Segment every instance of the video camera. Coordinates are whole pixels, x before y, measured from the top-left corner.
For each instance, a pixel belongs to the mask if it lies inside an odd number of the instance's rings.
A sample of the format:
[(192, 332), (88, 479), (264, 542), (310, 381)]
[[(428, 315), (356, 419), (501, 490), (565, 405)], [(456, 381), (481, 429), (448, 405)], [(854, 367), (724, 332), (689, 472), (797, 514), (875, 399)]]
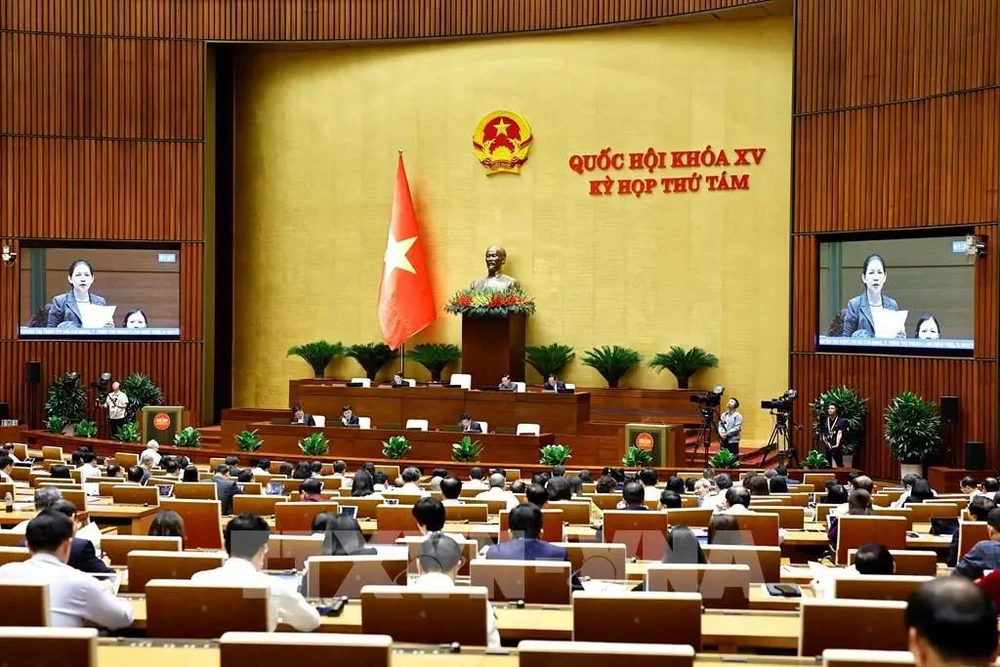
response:
[(790, 413), (792, 402), (797, 396), (797, 391), (793, 389), (789, 389), (785, 393), (778, 397), (768, 400), (761, 401), (761, 408), (767, 410), (772, 410), (781, 413)]
[(706, 408), (716, 408), (720, 406), (721, 398), (724, 392), (724, 386), (716, 386), (713, 390), (703, 395), (694, 394), (689, 397), (690, 402), (699, 404)]

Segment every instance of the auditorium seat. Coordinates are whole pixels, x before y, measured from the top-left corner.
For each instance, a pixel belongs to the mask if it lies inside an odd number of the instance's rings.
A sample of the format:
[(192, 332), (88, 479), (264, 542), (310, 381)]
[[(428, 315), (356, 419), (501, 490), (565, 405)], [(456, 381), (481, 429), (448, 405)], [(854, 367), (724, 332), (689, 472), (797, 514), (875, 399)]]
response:
[(10, 627), (25, 626), (49, 626), (49, 607), (48, 584), (21, 582), (0, 582), (0, 597), (3, 601), (2, 610), (0, 614), (0, 626)]
[[(894, 575), (920, 576), (937, 576), (937, 553), (932, 551), (906, 550), (890, 550), (895, 568)], [(848, 554), (848, 565), (853, 564), (855, 560), (857, 549), (849, 549)]]
[(982, 541), (990, 539), (986, 522), (968, 521), (959, 521), (959, 537), (958, 552), (957, 556), (959, 560), (980, 541)]
[(326, 417), (323, 415), (313, 415), (314, 422), (316, 427), (321, 428), (325, 427), (326, 423)]
[(684, 508), (667, 510), (671, 526), (678, 526), (682, 525), (694, 528), (708, 528), (714, 511), (712, 508)]
[(575, 392), (576, 387), (577, 386), (573, 383), (565, 383), (564, 385), (566, 390), (574, 390)]
[(592, 503), (588, 501), (575, 501), (551, 501), (546, 504), (545, 509), (559, 509), (563, 511), (563, 521), (568, 524), (573, 525), (590, 525)]
[(325, 535), (285, 535), (271, 534), (268, 539), (267, 569), (274, 570), (301, 570), (308, 558), (321, 555)]
[(677, 592), (700, 593), (705, 608), (732, 610), (749, 609), (750, 568), (746, 565), (737, 564), (733, 565), (697, 565), (650, 563), (647, 568), (646, 581), (646, 590), (653, 592)]
[(381, 498), (355, 497), (343, 496), (338, 499), (338, 504), (345, 506), (358, 506), (357, 520), (376, 518), (376, 509), (379, 505), (384, 504), (384, 500)]
[(404, 378), (404, 381), (411, 387), (416, 387), (417, 383), (416, 379), (408, 378)]
[(391, 636), (395, 642), (404, 642), (430, 644), (449, 644), (456, 642), (465, 646), (485, 646), (487, 642), (487, 590), (481, 587), (458, 587), (445, 591), (431, 593), (402, 586), (365, 586), (361, 591), (362, 632), (366, 634), (383, 634)]
[(554, 545), (566, 549), (573, 571), (580, 577), (587, 577), (594, 579), (621, 581), (627, 580), (626, 551), (625, 545), (613, 543), (559, 542)]
[(127, 535), (103, 535), (101, 541), (101, 548), (113, 565), (122, 566), (127, 565), (129, 553), (133, 551), (155, 551), (180, 552), (183, 547), (181, 537), (161, 536)]
[(372, 422), (371, 417), (363, 416), (358, 416), (359, 425), (359, 429), (364, 430), (371, 430), (372, 426)]
[[(702, 648), (702, 599), (699, 593), (682, 593), (632, 592), (614, 593), (577, 591), (572, 596), (573, 642), (620, 642), (624, 645), (665, 643), (691, 645), (696, 651)], [(603, 664), (609, 664), (609, 656), (602, 654)]]
[(201, 500), (218, 500), (218, 486), (213, 482), (180, 482), (174, 485), (174, 498), (178, 499)]
[(899, 575), (877, 576), (846, 577), (833, 578), (833, 597), (839, 599), (874, 600), (886, 600), (907, 601), (920, 584), (930, 581), (935, 577), (929, 576), (911, 576)]
[(318, 514), (328, 512), (337, 515), (339, 508), (338, 502), (283, 502), (274, 504), (275, 526), (275, 532), (282, 534), (310, 534), (313, 521)]
[(471, 585), (486, 587), (490, 600), (501, 602), (522, 600), (526, 603), (535, 604), (554, 604), (565, 605), (570, 603), (570, 582), (571, 566), (570, 562), (477, 559), (471, 562), (470, 573)]
[[(543, 527), (539, 539), (550, 542), (559, 542), (563, 541), (563, 514), (562, 510), (545, 508), (542, 512)], [(510, 541), (509, 528), (509, 518), (510, 512), (505, 511), (501, 511), (499, 515), (500, 516), (498, 541), (503, 542)]]
[(399, 557), (375, 555), (368, 556), (313, 556), (306, 561), (307, 596), (326, 598), (343, 596), (353, 599), (359, 598), (363, 587), (367, 585), (396, 585), (405, 586), (407, 582), (407, 569), (409, 560), (407, 556)]
[(30, 558), (31, 554), (27, 547), (7, 546), (0, 548), (0, 566), (10, 563), (17, 562), (22, 562)]
[(413, 430), (428, 431), (429, 423), (427, 419), (407, 419), (405, 425), (405, 430)]
[(98, 630), (94, 628), (53, 628), (31, 627), (0, 627), (0, 654), (5, 665), (24, 667), (40, 667), (54, 665), (61, 667), (96, 667)]
[(126, 452), (116, 452), (113, 459), (121, 468), (126, 469), (138, 465), (139, 455), (134, 453)]
[(516, 429), (516, 435), (529, 435), (538, 436), (540, 433), (540, 425), (535, 423), (518, 423)]
[(628, 556), (644, 560), (661, 560), (666, 548), (666, 531), (670, 521), (666, 512), (610, 510), (604, 513), (603, 539), (605, 543), (620, 543), (626, 545)]
[[(755, 513), (739, 514), (735, 515), (741, 536), (742, 543), (757, 546), (779, 546), (779, 518), (776, 513)], [(671, 520), (673, 525), (678, 525), (676, 521)]]
[(515, 386), (515, 393), (526, 393), (526, 382), (519, 381), (515, 381), (511, 383)]
[(446, 521), (455, 522), (480, 523), (486, 523), (488, 520), (488, 506), (484, 504), (464, 504), (462, 505), (450, 505), (444, 506), (446, 517)]
[(0, 529), (0, 547), (16, 547), (19, 543), (25, 539), (25, 534), (22, 532), (17, 532), (7, 529)]
[(915, 656), (909, 651), (879, 651), (848, 649), (827, 649), (822, 653), (823, 667), (864, 667), (897, 665), (915, 665)]
[(29, 457), (28, 452), (28, 448), (27, 444), (21, 443), (13, 443), (13, 453), (16, 458), (20, 461), (26, 461)]
[(271, 626), (269, 588), (265, 585), (224, 585), (216, 583), (207, 585), (186, 581), (156, 579), (146, 584), (146, 635), (151, 638), (215, 639), (230, 631), (268, 632)]
[[(481, 420), (477, 420), (482, 430), (482, 434), (486, 434), (490, 433), (489, 426), (488, 422)], [(476, 434), (467, 434), (474, 438)]]
[(138, 551), (132, 550), (127, 555), (128, 579), (128, 593), (142, 593), (149, 581), (156, 579), (190, 579), (195, 573), (220, 567), (224, 562), (226, 554), (221, 551), (181, 552), (153, 551)]
[(419, 527), (412, 513), (413, 505), (383, 505), (376, 506), (377, 531), (369, 540), (374, 544), (392, 544), (400, 537), (420, 534)]
[[(418, 574), (417, 565), (420, 545), (427, 539), (425, 535), (399, 537), (394, 544), (407, 547), (408, 561), (408, 572), (413, 575)], [(462, 547), (463, 557), (458, 572), (459, 576), (469, 577), (470, 563), (478, 557), (479, 547), (478, 541), (457, 536)]]
[(891, 550), (895, 549), (906, 550), (906, 541), (907, 521), (904, 517), (854, 516), (840, 516), (838, 522), (836, 560), (838, 564), (846, 564), (848, 550), (857, 548), (867, 543), (879, 543)]
[(161, 510), (168, 510), (177, 512), (184, 521), (185, 531), (185, 547), (189, 549), (221, 549), (223, 545), (221, 521), (221, 505), (219, 500), (197, 500), (161, 499), (160, 506)]
[(912, 530), (914, 521), (914, 513), (912, 508), (918, 505), (908, 505), (904, 507), (873, 507), (874, 515), (880, 517), (899, 517), (906, 520), (906, 530)]
[(690, 667), (695, 664), (695, 649), (689, 645), (667, 644), (624, 644), (620, 643), (575, 641), (569, 642), (533, 640), (523, 640), (518, 645), (519, 667), (604, 667), (609, 664), (609, 656), (613, 656), (630, 667)]
[(233, 497), (233, 514), (237, 515), (241, 513), (247, 512), (261, 516), (271, 516), (275, 514), (275, 504), (289, 502), (289, 497), (284, 495), (276, 496), (242, 494), (238, 494)]
[(113, 503), (117, 505), (158, 505), (160, 499), (158, 486), (151, 486), (147, 487), (134, 484), (113, 484), (110, 489), (110, 493)]
[(366, 377), (355, 377), (350, 379), (350, 383), (354, 385), (358, 385), (365, 388), (371, 388), (371, 380)]
[(471, 390), (472, 384), (472, 376), (468, 374), (457, 373), (451, 375), (449, 383), (452, 387), (458, 386), (467, 390)]
[(337, 663), (347, 665), (363, 665), (367, 667), (389, 667), (393, 639), (387, 635), (272, 633), (238, 632), (227, 632), (219, 639), (219, 667), (245, 667), (249, 664), (261, 664), (266, 665), (289, 662), (299, 665), (321, 665), (329, 662), (331, 655), (335, 655)]
[(776, 546), (734, 545), (704, 545), (703, 551), (709, 563), (715, 565), (728, 565), (735, 564), (748, 566), (751, 584), (762, 583), (781, 583), (781, 548)]
[(904, 650), (908, 648), (908, 630), (904, 619), (907, 603), (896, 601), (867, 601), (861, 606), (854, 600), (818, 599), (803, 598), (800, 603), (800, 631), (798, 655), (805, 657), (819, 656), (827, 649)]
[(63, 447), (59, 446), (42, 446), (42, 458), (45, 460), (50, 460), (62, 463), (64, 459)]

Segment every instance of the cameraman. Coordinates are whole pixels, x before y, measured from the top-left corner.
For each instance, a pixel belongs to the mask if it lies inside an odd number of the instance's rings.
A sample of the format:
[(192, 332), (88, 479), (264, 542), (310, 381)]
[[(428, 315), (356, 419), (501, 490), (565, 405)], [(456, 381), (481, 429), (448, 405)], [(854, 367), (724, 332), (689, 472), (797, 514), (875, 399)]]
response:
[(737, 410), (740, 404), (737, 398), (731, 398), (727, 404), (727, 411), (721, 414), (718, 430), (722, 447), (726, 448), (735, 456), (739, 457), (739, 446), (743, 417)]

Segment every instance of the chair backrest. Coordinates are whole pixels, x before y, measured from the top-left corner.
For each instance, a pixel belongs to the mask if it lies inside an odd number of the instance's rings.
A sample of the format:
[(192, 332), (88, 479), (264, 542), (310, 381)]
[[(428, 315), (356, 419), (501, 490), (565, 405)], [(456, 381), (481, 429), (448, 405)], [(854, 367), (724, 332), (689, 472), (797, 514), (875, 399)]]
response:
[(902, 550), (906, 549), (907, 519), (902, 517), (860, 516), (845, 515), (838, 518), (838, 535), (836, 556), (838, 564), (847, 563), (847, 552), (868, 543), (879, 543), (891, 550), (895, 549)]
[(174, 498), (181, 499), (217, 500), (217, 485), (213, 482), (180, 482), (174, 485)]
[[(573, 642), (612, 642), (648, 644), (657, 643), (686, 644), (692, 646), (696, 651), (702, 648), (702, 598), (696, 593), (627, 592), (623, 593), (578, 592), (572, 595)], [(608, 656), (603, 654), (604, 665), (608, 663)], [(619, 619), (629, 619), (620, 623)]]
[(854, 577), (841, 577), (833, 579), (833, 597), (840, 599), (873, 600), (889, 600), (906, 601), (919, 585), (933, 579), (933, 576), (914, 576), (898, 575), (880, 576), (871, 575)]
[(957, 556), (959, 561), (977, 542), (990, 539), (986, 522), (968, 521), (959, 521), (959, 539), (958, 552)]
[(564, 385), (565, 389), (570, 390), (574, 390), (577, 388), (576, 387), (575, 383), (564, 383)]
[(420, 535), (419, 527), (412, 513), (414, 505), (380, 505), (376, 507), (377, 530), (371, 541), (378, 544), (393, 544), (399, 537)]
[(58, 665), (62, 667), (96, 667), (98, 663), (97, 658), (98, 631), (93, 628), (52, 628), (30, 627), (0, 627), (0, 653), (3, 657), (4, 664), (21, 667), (46, 667), (50, 665)]
[(286, 663), (291, 659), (297, 664), (326, 664), (334, 654), (338, 663), (348, 665), (363, 665), (367, 667), (389, 667), (390, 662), (392, 638), (384, 635), (357, 635), (317, 633), (310, 634), (237, 632), (226, 632), (219, 640), (219, 667), (244, 667), (250, 664), (269, 664)]
[(546, 509), (560, 509), (563, 513), (563, 521), (571, 525), (589, 525), (590, 523), (592, 502), (588, 501), (550, 501), (545, 506)]
[[(906, 550), (890, 550), (895, 568), (894, 575), (919, 576), (937, 576), (937, 554), (932, 551)], [(853, 564), (856, 559), (857, 549), (849, 549), (848, 554), (848, 565)]]
[(63, 448), (60, 446), (42, 446), (42, 456), (43, 460), (51, 460), (61, 462), (64, 460)]
[(21, 542), (25, 540), (25, 532), (15, 532), (11, 530), (0, 530), (0, 546), (5, 547), (16, 547)]
[(404, 381), (411, 387), (416, 387), (417, 385), (417, 381), (416, 379), (408, 378), (404, 378)]
[(822, 473), (818, 472), (805, 472), (802, 476), (802, 480), (803, 484), (811, 484), (818, 489), (824, 489), (827, 480), (836, 479), (836, 475), (831, 472)]
[(285, 503), (289, 501), (289, 496), (273, 496), (242, 494), (238, 494), (233, 497), (233, 514), (237, 515), (241, 513), (247, 512), (261, 516), (271, 516), (276, 514), (275, 505), (278, 503)]
[(507, 482), (510, 483), (514, 482), (522, 478), (521, 469), (507, 468), (505, 470), (505, 477)]
[(512, 383), (515, 388), (515, 393), (525, 393), (527, 388), (526, 382), (518, 381), (513, 381)]
[(683, 508), (668, 510), (669, 521), (672, 526), (684, 525), (693, 528), (697, 527), (706, 528), (709, 526), (714, 511), (713, 508)]
[(358, 419), (359, 425), (359, 429), (364, 430), (371, 430), (372, 426), (372, 418), (368, 416), (359, 416)]
[(779, 546), (779, 516), (774, 513), (765, 513), (755, 512), (753, 513), (735, 515), (740, 532), (742, 543), (757, 546)]
[(128, 570), (128, 585), (130, 593), (142, 593), (148, 582), (155, 579), (190, 579), (195, 573), (220, 567), (225, 559), (225, 553), (220, 551), (210, 552), (190, 552), (140, 551), (133, 550), (128, 553), (126, 559)]
[(366, 377), (355, 377), (350, 379), (350, 383), (359, 385), (365, 388), (371, 388), (371, 380)]
[(796, 530), (800, 530), (804, 528), (805, 516), (805, 508), (796, 506), (774, 506), (760, 509), (759, 511), (778, 515), (779, 528)]
[(898, 517), (906, 519), (907, 525), (907, 530), (911, 530), (914, 522), (913, 505), (909, 505), (904, 507), (885, 507), (873, 506), (874, 516), (883, 516)]
[(324, 428), (326, 424), (326, 415), (313, 414), (313, 418), (316, 428)]
[(803, 598), (800, 603), (800, 638), (798, 654), (807, 657), (820, 656), (825, 650), (833, 648), (875, 650), (906, 650), (908, 646), (908, 630), (904, 620), (907, 603), (896, 601), (867, 601), (860, 606), (857, 600)]
[(472, 562), (470, 568), (471, 585), (486, 587), (490, 600), (501, 601), (513, 601), (522, 600), (527, 603), (548, 604), (569, 604), (571, 591), (570, 578), (572, 565), (568, 562), (541, 561), (497, 560), (477, 559)]
[(607, 543), (620, 543), (626, 545), (628, 557), (643, 560), (661, 560), (666, 550), (666, 530), (670, 520), (667, 512), (644, 511), (610, 510), (604, 512), (603, 541)]
[(746, 565), (681, 565), (657, 563), (651, 563), (647, 566), (646, 591), (700, 593), (705, 608), (734, 609), (748, 609), (749, 603), (750, 568)]
[(10, 582), (0, 582), (0, 597), (3, 601), (3, 612), (0, 612), (0, 626), (46, 627), (50, 625), (50, 614), (48, 585), (40, 583)]
[(376, 515), (376, 508), (380, 505), (384, 504), (384, 500), (380, 498), (341, 496), (338, 500), (338, 504), (344, 506), (358, 506), (357, 519), (369, 518), (373, 519)]
[(230, 631), (268, 632), (272, 626), (268, 585), (241, 585), (203, 584), (186, 581), (156, 579), (146, 584), (146, 635), (151, 638), (177, 638), (210, 639), (218, 638)]
[(115, 462), (122, 468), (129, 468), (138, 465), (139, 455), (134, 453), (124, 452), (116, 452), (113, 457)]
[(472, 385), (472, 378), (471, 374), (455, 373), (450, 376), (449, 384), (452, 386), (459, 386), (466, 390), (470, 390)]
[(23, 482), (29, 482), (32, 478), (33, 469), (25, 467), (13, 467), (9, 473), (12, 479), (16, 482), (18, 481)]
[(263, 486), (261, 482), (256, 481), (252, 482), (237, 482), (237, 486), (240, 490), (242, 494), (253, 495), (261, 495), (263, 492)]
[(942, 503), (925, 503), (911, 504), (906, 506), (911, 512), (912, 521), (916, 523), (928, 523), (934, 518), (958, 518), (960, 513), (961, 508), (957, 505), (953, 503)]
[(10, 563), (17, 562), (22, 562), (29, 559), (31, 556), (30, 552), (27, 547), (7, 546), (3, 547), (0, 547), (0, 566)]
[(428, 431), (429, 423), (427, 419), (407, 419), (405, 423), (405, 430), (415, 430)]
[(630, 667), (690, 667), (695, 664), (695, 650), (691, 645), (668, 644), (643, 644), (627, 645), (619, 643), (601, 642), (579, 642), (525, 640), (518, 643), (519, 667), (603, 667), (609, 663), (608, 656), (614, 656)]
[(471, 523), (486, 523), (488, 520), (488, 505), (476, 503), (478, 504), (445, 505), (446, 521), (463, 521)]
[(267, 569), (274, 570), (302, 570), (307, 559), (321, 554), (325, 536), (301, 535), (283, 535), (271, 534), (268, 540)]
[(555, 545), (564, 548), (567, 552), (573, 571), (581, 577), (588, 577), (592, 579), (613, 580), (627, 580), (626, 561), (626, 548), (624, 544), (610, 543), (560, 542)]
[(749, 569), (750, 583), (779, 583), (781, 579), (781, 547), (773, 546), (739, 545), (704, 545), (703, 550), (709, 563), (715, 565), (746, 565)]
[(615, 510), (617, 506), (622, 500), (622, 495), (619, 493), (605, 493), (601, 494), (597, 493), (585, 494), (585, 497), (592, 501), (598, 508), (604, 511)]
[(302, 534), (307, 534), (311, 532), (313, 520), (321, 513), (328, 512), (336, 515), (339, 510), (339, 503), (335, 502), (279, 502), (274, 505), (275, 527), (276, 532), (283, 534), (297, 533)]
[[(559, 509), (546, 509), (542, 510), (543, 527), (539, 539), (550, 542), (560, 542), (563, 538), (563, 512)], [(498, 541), (505, 542), (510, 540), (509, 529), (509, 512), (505, 511), (501, 511), (499, 515), (500, 519)]]
[(140, 505), (149, 506), (158, 505), (160, 500), (159, 491), (158, 486), (140, 486), (136, 484), (113, 484), (110, 490), (112, 499), (114, 504), (119, 504)]
[(21, 443), (14, 443), (13, 449), (13, 453), (16, 458), (20, 461), (25, 461), (28, 457), (28, 448), (27, 444)]
[(390, 499), (396, 499), (400, 505), (414, 505), (424, 496), (421, 494), (407, 491), (403, 491), (396, 489), (393, 489), (382, 492), (383, 498)]
[(177, 512), (182, 518), (185, 526), (185, 549), (223, 549), (223, 543), (221, 521), (221, 501), (215, 500), (161, 499), (160, 506), (161, 510), (169, 510)]
[(889, 665), (915, 665), (915, 655), (909, 651), (876, 651), (852, 649), (828, 649), (822, 652), (823, 667), (865, 667)]
[[(485, 646), (487, 641), (487, 591), (481, 587), (459, 587), (440, 592), (431, 592), (403, 586), (366, 586), (361, 590), (362, 632), (366, 634), (383, 634), (391, 636), (395, 642), (411, 642), (429, 644), (449, 644), (455, 642), (470, 646)], [(413, 619), (421, 619), (418, 624)]]
[(389, 557), (377, 555), (369, 556), (317, 556), (309, 558), (306, 563), (306, 576), (308, 597), (320, 597), (324, 598), (344, 596), (353, 599), (360, 598), (362, 588), (366, 585), (407, 585), (408, 557)]
[(401, 473), (400, 465), (395, 464), (376, 464), (375, 467), (376, 472), (383, 472), (391, 482), (400, 477)]
[(825, 525), (830, 512), (830, 511), (840, 506), (836, 504), (830, 504), (820, 503), (816, 505), (815, 521)]
[(103, 535), (101, 541), (101, 548), (112, 564), (122, 566), (127, 565), (129, 553), (133, 551), (153, 552), (157, 551), (170, 552), (180, 552), (183, 547), (181, 537), (163, 536), (121, 535)]
[(60, 490), (62, 498), (72, 503), (79, 512), (83, 512), (87, 510), (87, 497), (85, 492), (82, 487), (76, 487), (74, 488), (61, 488)]
[(477, 422), (480, 426), (484, 434), (490, 433), (489, 427), (489, 423), (486, 421), (482, 420), (478, 420)]
[[(408, 550), (408, 572), (414, 576), (419, 572), (417, 567), (420, 545), (426, 540), (426, 536), (421, 535), (419, 536), (411, 536), (401, 537), (396, 540), (396, 545), (406, 546)], [(461, 545), (462, 549), (462, 562), (458, 571), (459, 576), (469, 576), (470, 567), (470, 563), (474, 560), (478, 558), (479, 544), (476, 540), (463, 538)]]

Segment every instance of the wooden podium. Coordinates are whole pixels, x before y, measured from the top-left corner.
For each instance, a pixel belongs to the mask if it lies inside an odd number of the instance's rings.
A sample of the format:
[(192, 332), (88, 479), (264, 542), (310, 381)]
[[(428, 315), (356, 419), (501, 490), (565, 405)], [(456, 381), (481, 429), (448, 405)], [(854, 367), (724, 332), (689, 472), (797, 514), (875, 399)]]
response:
[(463, 314), (462, 331), (462, 372), (471, 375), (473, 388), (499, 384), (501, 377), (509, 373), (513, 381), (525, 381), (525, 355), (526, 317), (523, 313), (505, 317), (471, 317)]

